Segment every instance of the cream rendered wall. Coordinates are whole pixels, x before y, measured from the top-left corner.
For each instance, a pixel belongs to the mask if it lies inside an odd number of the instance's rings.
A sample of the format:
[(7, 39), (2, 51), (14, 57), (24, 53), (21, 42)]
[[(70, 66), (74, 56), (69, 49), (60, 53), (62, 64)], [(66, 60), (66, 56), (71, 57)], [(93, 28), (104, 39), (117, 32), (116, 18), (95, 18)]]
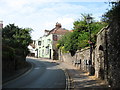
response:
[(52, 46), (53, 40), (53, 35), (51, 34), (47, 36), (46, 35), (40, 38), (42, 39), (38, 40), (41, 41), (41, 44), (39, 48), (39, 57), (48, 58), (50, 58), (50, 49), (51, 51), (51, 59), (53, 55), (53, 50)]

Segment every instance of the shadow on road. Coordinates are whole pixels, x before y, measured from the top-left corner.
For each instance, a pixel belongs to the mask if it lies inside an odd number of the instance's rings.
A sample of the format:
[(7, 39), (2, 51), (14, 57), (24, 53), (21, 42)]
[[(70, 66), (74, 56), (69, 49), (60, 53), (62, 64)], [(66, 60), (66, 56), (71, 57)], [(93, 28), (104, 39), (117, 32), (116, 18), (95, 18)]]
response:
[(27, 58), (27, 61), (31, 62), (32, 66), (32, 68), (30, 72), (26, 74), (21, 77), (16, 79), (9, 83), (3, 86), (5, 87), (2, 88), (23, 88), (21, 89), (28, 88), (61, 88), (65, 89), (66, 83), (66, 78), (63, 70), (62, 70), (58, 67), (56, 67), (60, 64), (56, 62), (46, 61), (48, 60), (43, 60), (35, 59)]
[(76, 88), (107, 88), (107, 86), (104, 82), (103, 84), (100, 80), (94, 80), (90, 78), (89, 77), (86, 73), (86, 72), (81, 71), (79, 70), (71, 69), (67, 69), (67, 71), (72, 78), (73, 80), (73, 87)]

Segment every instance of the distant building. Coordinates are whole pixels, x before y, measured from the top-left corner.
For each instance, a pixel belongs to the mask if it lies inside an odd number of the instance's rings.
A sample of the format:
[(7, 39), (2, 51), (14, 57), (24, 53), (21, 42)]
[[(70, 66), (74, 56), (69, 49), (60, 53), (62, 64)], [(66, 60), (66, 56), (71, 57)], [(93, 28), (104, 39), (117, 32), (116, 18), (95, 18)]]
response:
[(32, 56), (33, 57), (37, 56), (37, 53), (35, 49), (35, 40), (33, 40), (33, 42), (29, 44), (28, 49), (29, 49), (29, 53), (28, 56)]
[(70, 31), (68, 29), (67, 31), (64, 27), (63, 29), (62, 26), (60, 23), (56, 23), (55, 28), (54, 28), (51, 30), (45, 30), (45, 34), (42, 38), (41, 36), (38, 40), (37, 39), (35, 44), (37, 52), (37, 57), (40, 57), (54, 59), (58, 59), (58, 51), (56, 47), (57, 42), (60, 38), (63, 34), (64, 35)]

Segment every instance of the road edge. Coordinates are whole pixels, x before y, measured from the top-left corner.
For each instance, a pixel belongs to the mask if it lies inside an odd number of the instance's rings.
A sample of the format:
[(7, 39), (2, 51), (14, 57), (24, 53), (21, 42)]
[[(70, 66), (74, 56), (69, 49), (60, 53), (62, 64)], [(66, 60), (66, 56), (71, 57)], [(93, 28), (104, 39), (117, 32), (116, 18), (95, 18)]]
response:
[(25, 74), (30, 72), (31, 71), (33, 67), (32, 62), (31, 64), (28, 60), (27, 62), (30, 66), (25, 70), (22, 72), (15, 75), (11, 77), (7, 80), (6, 81), (2, 81), (2, 86), (6, 85), (7, 84), (12, 81), (17, 79), (21, 77), (20, 76), (26, 75)]
[(70, 77), (66, 69), (64, 71), (66, 78), (66, 86), (65, 90), (69, 90), (71, 87), (71, 82)]

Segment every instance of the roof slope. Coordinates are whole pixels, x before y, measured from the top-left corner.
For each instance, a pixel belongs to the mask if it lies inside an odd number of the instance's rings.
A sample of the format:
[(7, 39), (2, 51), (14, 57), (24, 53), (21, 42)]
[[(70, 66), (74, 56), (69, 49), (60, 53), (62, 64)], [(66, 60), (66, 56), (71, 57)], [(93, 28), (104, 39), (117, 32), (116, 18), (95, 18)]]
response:
[(63, 28), (60, 27), (62, 27), (60, 23), (56, 23), (56, 27), (54, 28), (50, 31), (49, 30), (48, 36), (50, 34), (54, 34), (63, 35), (69, 32), (70, 32), (70, 31)]

